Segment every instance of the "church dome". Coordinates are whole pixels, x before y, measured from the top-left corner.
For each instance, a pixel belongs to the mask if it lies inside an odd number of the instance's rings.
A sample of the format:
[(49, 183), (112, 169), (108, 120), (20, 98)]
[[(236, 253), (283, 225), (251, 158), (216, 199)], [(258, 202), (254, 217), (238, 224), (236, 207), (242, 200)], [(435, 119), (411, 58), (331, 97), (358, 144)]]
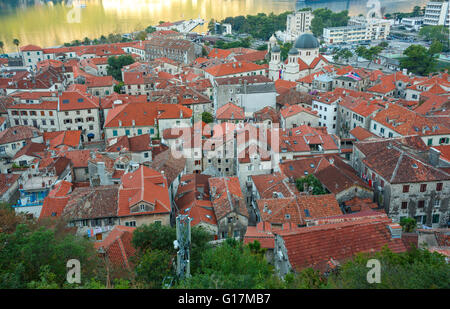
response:
[(290, 49), (288, 53), (290, 55), (297, 55), (299, 53), (297, 49), (293, 47), (293, 48)]
[(300, 35), (295, 42), (294, 47), (300, 49), (310, 49), (319, 48), (320, 45), (319, 42), (316, 37), (309, 33), (305, 33), (301, 35)]
[(277, 45), (275, 45), (272, 49), (271, 51), (274, 52), (280, 52), (281, 50), (279, 46)]

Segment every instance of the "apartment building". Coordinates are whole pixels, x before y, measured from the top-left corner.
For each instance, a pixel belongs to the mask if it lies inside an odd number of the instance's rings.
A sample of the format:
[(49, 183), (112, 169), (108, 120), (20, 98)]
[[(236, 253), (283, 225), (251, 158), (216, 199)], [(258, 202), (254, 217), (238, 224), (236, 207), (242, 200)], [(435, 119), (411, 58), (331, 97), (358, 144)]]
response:
[(200, 55), (197, 51), (194, 43), (186, 40), (176, 40), (157, 37), (153, 37), (145, 43), (145, 47), (146, 57), (147, 60), (153, 60), (158, 58), (165, 57), (178, 62), (186, 64), (190, 64)]
[(100, 116), (98, 99), (84, 93), (77, 91), (60, 92), (57, 96), (44, 98), (38, 103), (34, 103), (30, 104), (24, 103), (15, 104), (8, 107), (8, 114), (12, 124), (17, 125), (32, 126), (45, 132), (49, 132), (71, 130), (78, 130), (82, 131), (81, 139), (84, 141), (98, 140), (101, 138), (100, 129)]
[(354, 43), (371, 40), (381, 40), (386, 39), (390, 32), (391, 23), (387, 20), (373, 18), (369, 19), (365, 19), (364, 17), (355, 17), (350, 19), (347, 26), (324, 28), (323, 33), (324, 41), (329, 44), (344, 43)]
[(391, 21), (383, 19), (375, 18), (366, 18), (362, 16), (358, 16), (356, 17), (352, 17), (348, 22), (348, 26), (366, 26), (366, 32), (367, 40), (379, 40), (386, 39), (390, 32)]
[(419, 136), (386, 139), (366, 140), (355, 143), (353, 151), (352, 164), (360, 177), (374, 189), (375, 201), (384, 208), (389, 217), (398, 222), (403, 217), (411, 217), (416, 219), (418, 224), (422, 224), (432, 227), (445, 227), (448, 223), (449, 214), (448, 210), (450, 175), (444, 171), (439, 151), (427, 147)]
[(286, 28), (287, 40), (291, 41), (295, 40), (298, 36), (306, 32), (309, 32), (311, 27), (311, 22), (314, 17), (311, 11), (296, 11), (295, 13), (287, 15)]
[(448, 27), (450, 24), (450, 12), (449, 1), (445, 1), (441, 2), (428, 2), (425, 9), (425, 13), (423, 21), (423, 26), (434, 26), (443, 25)]

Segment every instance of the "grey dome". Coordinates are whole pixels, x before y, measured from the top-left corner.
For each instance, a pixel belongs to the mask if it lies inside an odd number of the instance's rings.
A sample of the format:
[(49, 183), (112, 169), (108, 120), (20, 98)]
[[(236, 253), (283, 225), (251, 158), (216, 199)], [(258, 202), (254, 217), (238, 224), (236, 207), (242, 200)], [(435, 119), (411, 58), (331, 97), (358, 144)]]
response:
[(280, 52), (281, 50), (279, 46), (278, 45), (275, 45), (274, 47), (273, 45), (272, 52)]
[(310, 49), (319, 48), (320, 45), (319, 42), (316, 37), (309, 33), (305, 33), (305, 34), (300, 35), (295, 42), (294, 47), (300, 49)]
[(290, 55), (297, 55), (299, 53), (297, 49), (293, 47), (293, 48), (290, 49), (288, 53)]

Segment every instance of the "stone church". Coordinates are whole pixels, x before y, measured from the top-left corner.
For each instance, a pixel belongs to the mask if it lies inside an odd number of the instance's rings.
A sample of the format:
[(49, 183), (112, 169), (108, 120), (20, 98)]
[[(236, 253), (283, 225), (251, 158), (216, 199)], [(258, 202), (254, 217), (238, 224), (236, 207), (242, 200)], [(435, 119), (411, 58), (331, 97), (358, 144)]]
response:
[(308, 75), (316, 72), (328, 64), (327, 60), (319, 53), (319, 49), (320, 45), (318, 40), (311, 33), (304, 33), (295, 40), (293, 47), (289, 50), (287, 59), (283, 62), (281, 60), (281, 50), (276, 41), (276, 39), (273, 35), (269, 40), (268, 48), (270, 49), (271, 57), (269, 64), (269, 78), (274, 81), (281, 79), (291, 81), (295, 81)]

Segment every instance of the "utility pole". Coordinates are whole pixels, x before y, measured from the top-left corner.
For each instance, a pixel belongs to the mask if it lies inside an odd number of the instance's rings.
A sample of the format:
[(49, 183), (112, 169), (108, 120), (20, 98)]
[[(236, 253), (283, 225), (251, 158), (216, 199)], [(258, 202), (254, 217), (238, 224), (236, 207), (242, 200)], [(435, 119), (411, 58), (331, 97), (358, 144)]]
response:
[(176, 232), (177, 240), (174, 241), (174, 245), (175, 249), (178, 249), (177, 256), (177, 277), (181, 280), (185, 278), (190, 277), (190, 253), (191, 235), (191, 231), (190, 222), (193, 220), (186, 215), (178, 215), (176, 218)]

